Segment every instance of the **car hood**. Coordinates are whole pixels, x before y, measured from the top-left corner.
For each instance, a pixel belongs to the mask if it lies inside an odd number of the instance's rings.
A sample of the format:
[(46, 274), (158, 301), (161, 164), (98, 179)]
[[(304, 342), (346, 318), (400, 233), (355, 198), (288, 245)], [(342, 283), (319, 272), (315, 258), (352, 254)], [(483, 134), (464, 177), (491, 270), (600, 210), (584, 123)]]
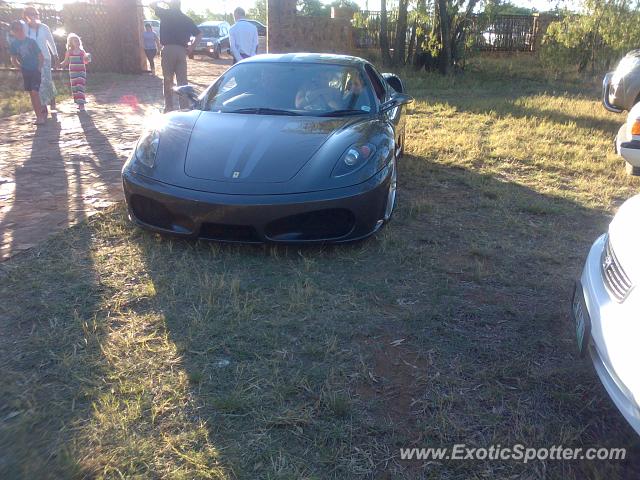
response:
[(203, 112), (198, 118), (193, 128), (186, 153), (185, 164), (185, 174), (193, 178), (220, 182), (247, 183), (277, 183), (286, 182), (295, 176), (332, 134), (349, 122), (346, 118), (326, 118), (294, 116), (242, 114), (235, 114), (212, 112)]
[(636, 195), (625, 202), (620, 208), (614, 218), (609, 227), (609, 236), (612, 247), (620, 265), (631, 281), (637, 288), (640, 284), (640, 195)]

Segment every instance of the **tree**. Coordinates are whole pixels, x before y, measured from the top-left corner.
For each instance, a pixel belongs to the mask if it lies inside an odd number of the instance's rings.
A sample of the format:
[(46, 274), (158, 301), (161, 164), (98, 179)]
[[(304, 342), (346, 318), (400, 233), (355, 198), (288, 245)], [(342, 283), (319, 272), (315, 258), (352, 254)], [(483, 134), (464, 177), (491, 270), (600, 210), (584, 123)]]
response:
[(580, 73), (590, 67), (591, 72), (607, 69), (612, 62), (640, 44), (640, 0), (584, 0), (580, 14), (564, 13), (563, 19), (550, 24), (542, 42), (541, 59), (548, 68), (558, 73), (569, 65), (575, 65)]
[(325, 5), (319, 0), (298, 0), (297, 5), (298, 10), (302, 15), (309, 16), (329, 16), (330, 12), (329, 7)]
[(394, 49), (393, 64), (396, 65), (400, 65), (405, 63), (406, 36), (407, 28), (408, 0), (399, 0), (398, 11), (398, 18), (396, 26), (396, 32)]
[(253, 19), (255, 19), (265, 24), (266, 24), (267, 20), (267, 7), (266, 0), (256, 0), (255, 6), (248, 11), (248, 16)]
[(388, 17), (386, 4), (386, 0), (381, 0), (380, 26), (379, 35), (379, 43), (381, 51), (382, 63), (387, 66), (391, 66), (392, 62), (389, 49), (388, 32)]
[(437, 16), (437, 23), (432, 33), (431, 44), (438, 52), (440, 69), (444, 75), (451, 73), (453, 67), (459, 64), (463, 57), (466, 47), (466, 42), (467, 32), (471, 24), (471, 19), (474, 9), (478, 3), (478, 0), (438, 0), (436, 4)]
[(332, 7), (351, 10), (353, 13), (357, 12), (361, 9), (360, 8), (358, 4), (355, 0), (333, 0), (335, 1), (331, 2), (330, 7)]

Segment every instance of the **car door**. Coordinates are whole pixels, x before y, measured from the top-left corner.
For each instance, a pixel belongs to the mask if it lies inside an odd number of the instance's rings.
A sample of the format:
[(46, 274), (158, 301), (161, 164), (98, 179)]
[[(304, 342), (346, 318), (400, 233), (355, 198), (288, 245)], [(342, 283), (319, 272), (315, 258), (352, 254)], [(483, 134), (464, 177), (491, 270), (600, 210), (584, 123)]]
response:
[(221, 50), (224, 51), (229, 51), (230, 47), (228, 26), (226, 25), (220, 25), (220, 40)]

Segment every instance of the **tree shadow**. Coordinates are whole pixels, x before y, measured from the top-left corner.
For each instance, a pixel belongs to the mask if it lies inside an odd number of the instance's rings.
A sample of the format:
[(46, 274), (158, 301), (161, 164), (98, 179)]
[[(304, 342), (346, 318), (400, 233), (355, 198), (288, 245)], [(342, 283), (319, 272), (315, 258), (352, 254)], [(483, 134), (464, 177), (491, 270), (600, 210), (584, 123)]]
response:
[(3, 263), (0, 273), (0, 395), (0, 478), (85, 478), (82, 459), (76, 454), (83, 441), (70, 433), (91, 417), (96, 394), (106, 374), (101, 348), (105, 332), (104, 325), (94, 321), (101, 305), (103, 291), (95, 271), (91, 254), (91, 231), (84, 225), (71, 228), (36, 247)]
[[(326, 471), (323, 461), (331, 457), (332, 475), (349, 479), (356, 471), (354, 448), (374, 463), (366, 470), (371, 476), (388, 474), (396, 478), (420, 478), (428, 473), (444, 476), (479, 471), (504, 472), (505, 464), (480, 461), (411, 466), (397, 462), (397, 447), (450, 446), (458, 442), (487, 448), (490, 444), (515, 445), (625, 446), (629, 451), (625, 463), (557, 462), (546, 466), (548, 474), (578, 479), (596, 472), (606, 475), (640, 470), (640, 444), (601, 386), (589, 361), (577, 359), (573, 328), (567, 314), (574, 280), (580, 273), (589, 244), (606, 228), (610, 214), (471, 171), (433, 164), (423, 157), (405, 158), (400, 205), (393, 222), (375, 238), (352, 245), (336, 247), (242, 247), (167, 239), (142, 232), (135, 238), (155, 291), (151, 309), (162, 312), (169, 337), (181, 352), (201, 421), (209, 425), (212, 442), (225, 452), (224, 461), (238, 476), (286, 474), (295, 476)], [(509, 464), (511, 473), (525, 475), (529, 467)], [(374, 461), (392, 456), (386, 467)], [(395, 341), (404, 342), (401, 349), (389, 345)]]
[[(608, 213), (469, 170), (435, 164), (423, 157), (409, 156), (402, 160), (400, 202), (392, 222), (374, 238), (351, 245), (311, 248), (238, 246), (176, 240), (144, 232), (127, 221), (124, 207), (62, 233), (33, 252), (7, 262), (0, 277), (0, 362), (5, 388), (0, 391), (0, 471), (2, 478), (54, 478), (146, 475), (159, 477), (189, 465), (198, 474), (215, 464), (239, 478), (300, 477), (469, 477), (479, 470), (491, 476), (544, 474), (552, 478), (621, 477), (640, 471), (638, 439), (610, 401), (588, 361), (577, 358), (573, 329), (568, 314), (573, 279), (579, 274), (590, 242), (607, 227)], [(624, 462), (556, 462), (524, 464), (488, 460), (407, 465), (397, 460), (399, 447), (452, 446), (457, 443), (487, 448), (490, 444), (537, 446), (612, 446), (629, 448)], [(163, 458), (173, 470), (163, 470), (157, 459)]]

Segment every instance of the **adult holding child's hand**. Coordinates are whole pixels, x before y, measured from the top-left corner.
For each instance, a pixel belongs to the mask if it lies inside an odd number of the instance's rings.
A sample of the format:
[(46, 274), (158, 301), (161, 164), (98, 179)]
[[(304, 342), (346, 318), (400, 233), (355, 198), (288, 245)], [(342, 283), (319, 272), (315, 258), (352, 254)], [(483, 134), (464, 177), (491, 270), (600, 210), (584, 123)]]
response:
[(24, 30), (27, 37), (32, 39), (37, 43), (44, 58), (44, 61), (41, 72), (41, 80), (39, 93), (43, 111), (42, 113), (45, 119), (48, 113), (47, 109), (47, 105), (51, 105), (52, 114), (52, 118), (56, 109), (56, 91), (52, 76), (52, 65), (57, 64), (58, 53), (53, 36), (49, 27), (41, 22), (38, 10), (32, 6), (27, 6), (23, 11)]

